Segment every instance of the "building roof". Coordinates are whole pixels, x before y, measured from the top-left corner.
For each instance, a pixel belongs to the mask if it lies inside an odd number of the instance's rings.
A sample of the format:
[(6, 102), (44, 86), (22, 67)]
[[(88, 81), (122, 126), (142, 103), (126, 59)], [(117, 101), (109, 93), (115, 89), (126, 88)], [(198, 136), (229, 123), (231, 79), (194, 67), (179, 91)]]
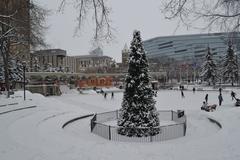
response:
[(48, 49), (44, 50), (40, 50), (33, 52), (33, 55), (57, 55), (66, 56), (67, 52), (66, 54), (66, 50), (58, 49)]
[(220, 32), (218, 33), (210, 33), (196, 34), (192, 34), (178, 35), (164, 36), (160, 36), (156, 37), (146, 40), (144, 40), (144, 43), (151, 41), (152, 41), (162, 38), (166, 39), (169, 38), (169, 39), (176, 38), (184, 37), (188, 38), (187, 37), (191, 38), (194, 37), (204, 38), (208, 37), (206, 38), (217, 36), (215, 37), (220, 36), (225, 36), (234, 37), (237, 33), (239, 36), (240, 32), (229, 32), (231, 33), (225, 32)]
[(122, 51), (123, 52), (129, 52), (129, 49), (126, 42)]
[(106, 56), (92, 55), (81, 55), (77, 56), (71, 56), (77, 58), (83, 58), (81, 59), (86, 58), (99, 58), (97, 59), (103, 58), (107, 58), (112, 59), (112, 57)]

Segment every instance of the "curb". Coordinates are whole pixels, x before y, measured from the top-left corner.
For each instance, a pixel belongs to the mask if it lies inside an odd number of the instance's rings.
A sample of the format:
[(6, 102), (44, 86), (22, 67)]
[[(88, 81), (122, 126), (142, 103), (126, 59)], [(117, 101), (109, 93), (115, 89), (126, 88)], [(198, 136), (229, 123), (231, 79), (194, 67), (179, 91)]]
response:
[(0, 115), (3, 115), (4, 114), (13, 112), (23, 110), (32, 108), (36, 108), (38, 106), (29, 106), (31, 107), (27, 107), (16, 109), (3, 112), (0, 113)]
[(211, 123), (215, 123), (220, 129), (222, 129), (222, 125), (217, 121), (211, 118), (208, 118), (208, 119)]
[(82, 117), (77, 117), (68, 121), (62, 125), (62, 129), (63, 129), (68, 125), (78, 120), (90, 117), (94, 115), (95, 114), (87, 114), (89, 115), (80, 116)]

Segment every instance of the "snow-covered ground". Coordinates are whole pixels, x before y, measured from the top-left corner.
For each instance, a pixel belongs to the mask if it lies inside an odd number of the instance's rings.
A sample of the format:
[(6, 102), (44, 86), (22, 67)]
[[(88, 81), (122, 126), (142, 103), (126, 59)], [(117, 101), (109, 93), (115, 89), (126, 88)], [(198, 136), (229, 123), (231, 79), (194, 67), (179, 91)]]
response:
[[(22, 98), (23, 92), (16, 93), (15, 97), (10, 99), (4, 99), (2, 95), (0, 98), (0, 106), (11, 103), (19, 103), (14, 105), (8, 105), (0, 107), (0, 125), (0, 160), (83, 160), (87, 160), (138, 159), (142, 160), (149, 159), (156, 160), (160, 159), (167, 160), (177, 160), (181, 159), (186, 160), (239, 160), (240, 158), (240, 130), (239, 126), (240, 120), (240, 108), (234, 107), (234, 101), (231, 101), (230, 92), (223, 92), (223, 105), (217, 108), (216, 112), (205, 112), (200, 110), (203, 101), (206, 93), (208, 93), (209, 104), (218, 104), (218, 91), (197, 91), (194, 93), (191, 91), (184, 91), (185, 98), (182, 98), (180, 91), (170, 91), (164, 90), (158, 92), (156, 99), (156, 105), (159, 110), (171, 109), (175, 110), (180, 109), (184, 109), (187, 116), (187, 133), (185, 137), (162, 142), (146, 143), (134, 143), (110, 141), (90, 133), (90, 118), (82, 119), (71, 124), (62, 129), (62, 125), (70, 119), (91, 113), (110, 111), (115, 110), (120, 108), (122, 99), (122, 92), (115, 93), (113, 100), (109, 94), (106, 100), (102, 95), (89, 91), (88, 94), (80, 94), (77, 92), (68, 92), (59, 97), (50, 97), (46, 98), (38, 94), (32, 94), (27, 91), (27, 101), (23, 102)], [(216, 125), (209, 122), (207, 117), (210, 117), (220, 122), (223, 128), (219, 129)], [(35, 108), (28, 108), (21, 110), (15, 110), (19, 108), (29, 107), (34, 105), (38, 106)], [(240, 96), (240, 90), (236, 90), (237, 96)]]

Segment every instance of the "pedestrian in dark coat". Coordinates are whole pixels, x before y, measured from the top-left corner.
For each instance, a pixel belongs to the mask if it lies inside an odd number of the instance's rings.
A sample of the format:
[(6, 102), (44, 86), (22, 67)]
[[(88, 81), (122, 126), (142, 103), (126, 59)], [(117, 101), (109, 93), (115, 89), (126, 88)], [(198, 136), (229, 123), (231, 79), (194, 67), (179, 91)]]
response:
[(195, 89), (196, 90), (194, 86), (193, 88), (193, 93), (195, 93)]
[(222, 89), (222, 88), (219, 88), (219, 92), (221, 95)]
[(221, 106), (223, 99), (221, 92), (218, 97), (219, 102), (219, 106)]
[(236, 99), (236, 93), (232, 91), (231, 92), (232, 101), (234, 99)]
[(206, 94), (205, 99), (206, 104), (208, 101), (208, 94)]
[(114, 97), (114, 92), (112, 92), (111, 97), (112, 100)]
[(104, 93), (104, 97), (106, 100), (107, 96), (107, 93)]
[(181, 90), (181, 94), (182, 98), (184, 98), (184, 94), (183, 90)]

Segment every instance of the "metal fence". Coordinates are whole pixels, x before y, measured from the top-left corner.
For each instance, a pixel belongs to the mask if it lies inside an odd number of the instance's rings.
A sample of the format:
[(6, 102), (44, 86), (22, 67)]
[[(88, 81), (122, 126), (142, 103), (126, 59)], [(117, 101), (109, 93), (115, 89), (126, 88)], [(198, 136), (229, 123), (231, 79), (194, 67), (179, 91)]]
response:
[[(179, 118), (180, 113), (170, 110), (162, 111), (158, 111), (159, 115), (160, 123), (161, 125), (161, 121), (172, 121), (175, 123), (168, 125), (162, 125), (159, 127), (160, 133), (156, 135), (152, 136), (142, 137), (130, 137), (119, 134), (118, 135), (119, 126), (114, 126), (103, 124), (103, 123), (111, 121), (115, 121), (118, 119), (119, 115), (119, 110), (108, 112), (97, 114), (95, 114), (93, 118), (91, 120), (91, 132), (100, 136), (106, 139), (117, 141), (138, 142), (148, 142), (161, 141), (173, 139), (185, 136), (186, 132), (186, 117), (183, 113)], [(135, 128), (134, 129), (138, 130), (147, 129), (151, 129), (149, 128)]]

